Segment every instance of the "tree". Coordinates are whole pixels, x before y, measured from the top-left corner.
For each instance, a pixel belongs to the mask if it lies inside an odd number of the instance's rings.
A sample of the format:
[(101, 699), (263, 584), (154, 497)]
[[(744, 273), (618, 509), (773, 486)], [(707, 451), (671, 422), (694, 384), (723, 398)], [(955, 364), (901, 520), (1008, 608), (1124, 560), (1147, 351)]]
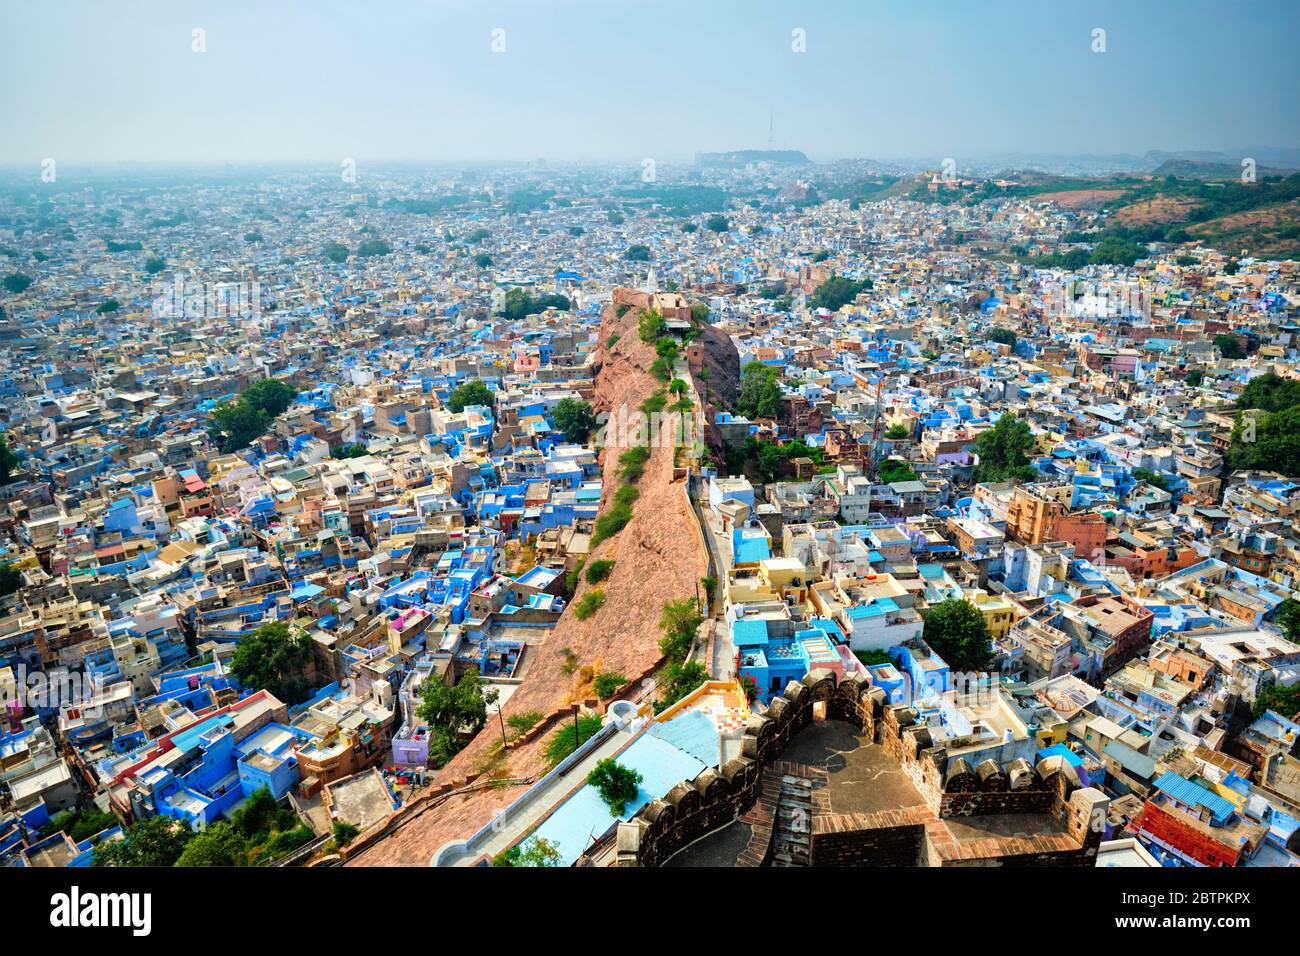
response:
[(512, 321), (518, 321), (530, 315), (539, 313), (549, 308), (564, 310), (570, 309), (570, 302), (566, 297), (556, 294), (546, 294), (536, 298), (529, 295), (525, 289), (518, 287), (513, 287), (506, 292), (498, 314)]
[(780, 372), (777, 368), (765, 365), (757, 361), (748, 362), (742, 371), (740, 391), (737, 403), (737, 411), (748, 419), (767, 418), (774, 418), (779, 414), (781, 396), (780, 379)]
[(20, 464), (20, 460), (16, 453), (10, 448), (6, 436), (0, 435), (0, 484), (4, 484), (9, 481), (14, 471)]
[(270, 423), (269, 417), (260, 409), (247, 402), (238, 400), (221, 402), (214, 408), (209, 425), (209, 432), (223, 453), (229, 453), (246, 447), (267, 431)]
[(984, 671), (991, 665), (993, 659), (989, 629), (983, 615), (971, 602), (958, 598), (950, 598), (930, 608), (925, 615), (923, 637), (927, 644), (956, 671)]
[(660, 650), (669, 661), (679, 663), (684, 661), (694, 642), (697, 630), (704, 619), (692, 598), (685, 598), (680, 600), (666, 602), (663, 606), (660, 619), (660, 627), (663, 633), (660, 642)]
[(291, 628), (287, 622), (276, 621), (263, 624), (254, 631), (239, 640), (231, 664), (231, 672), (241, 685), (260, 690), (264, 688), (286, 704), (297, 704), (306, 699), (308, 687), (305, 672), (311, 660), (311, 645), (305, 633)]
[(1300, 404), (1300, 381), (1281, 377), (1273, 373), (1267, 373), (1251, 379), (1242, 391), (1237, 403), (1239, 409), (1260, 409), (1267, 412), (1277, 412)]
[(106, 314), (120, 311), (120, 302), (114, 298), (108, 298), (95, 309), (96, 314)]
[(331, 450), (331, 454), (333, 458), (341, 460), (364, 457), (370, 453), (365, 445), (357, 443), (347, 443), (342, 445), (334, 446)]
[(1290, 720), (1300, 714), (1300, 684), (1286, 686), (1274, 684), (1264, 689), (1258, 694), (1253, 707), (1253, 715), (1257, 717), (1262, 715), (1267, 710), (1271, 710)]
[(170, 867), (176, 863), (193, 834), (188, 824), (166, 816), (153, 816), (125, 830), (122, 840), (105, 841), (97, 844), (92, 851), (92, 865), (124, 867)]
[(628, 261), (648, 262), (651, 258), (651, 253), (649, 247), (643, 244), (635, 244), (626, 248), (623, 258)]
[(471, 379), (457, 387), (451, 394), (448, 401), (448, 409), (454, 413), (460, 413), (468, 406), (485, 406), (491, 409), (493, 402), (493, 394), (486, 384), (478, 379)]
[(24, 291), (31, 285), (32, 281), (31, 277), (23, 273), (14, 272), (6, 275), (3, 279), (3, 286), (5, 290), (11, 293), (18, 294)]
[(1187, 374), (1184, 383), (1193, 388), (1200, 387), (1204, 380), (1204, 372), (1199, 369), (1191, 369)]
[(551, 416), (555, 426), (564, 436), (566, 440), (572, 443), (585, 443), (590, 433), (597, 425), (596, 418), (589, 403), (571, 398), (563, 398), (554, 405)]
[(362, 258), (367, 258), (387, 255), (392, 252), (392, 247), (387, 241), (380, 239), (369, 239), (360, 244), (356, 252), (357, 257)]
[(266, 414), (268, 418), (275, 418), (289, 408), (297, 396), (297, 390), (284, 381), (268, 378), (257, 382), (244, 391), (241, 398)]
[(1133, 468), (1132, 474), (1134, 478), (1145, 482), (1165, 491), (1169, 491), (1169, 482), (1164, 476), (1150, 469), (1142, 467)]
[(703, 684), (710, 676), (707, 668), (697, 660), (683, 663), (673, 662), (663, 672), (660, 685), (661, 695), (655, 702), (654, 709), (658, 713), (668, 708)]
[(435, 677), (425, 680), (420, 689), (422, 701), (417, 710), (417, 716), (428, 723), (430, 731), (430, 754), (441, 767), (463, 748), (464, 742), (473, 737), (486, 723), (488, 702), (484, 694), (481, 680), (476, 669), (465, 673), (453, 686)]
[(979, 457), (979, 463), (975, 471), (975, 482), (999, 482), (1014, 479), (1027, 481), (1033, 479), (1035, 472), (1029, 464), (1028, 454), (1033, 448), (1035, 443), (1031, 429), (1027, 423), (1011, 414), (1003, 414), (993, 428), (983, 432), (975, 442), (975, 450)]
[(327, 261), (335, 263), (342, 263), (346, 261), (349, 255), (349, 250), (347, 246), (335, 241), (330, 241), (322, 249), (322, 254)]
[(247, 849), (244, 839), (223, 821), (218, 821), (195, 835), (188, 841), (174, 865), (178, 867), (230, 867), (246, 865), (247, 860)]
[(720, 214), (713, 214), (708, 217), (705, 222), (705, 228), (716, 233), (723, 233), (728, 231), (730, 227), (728, 219), (724, 216)]
[(906, 423), (901, 421), (892, 423), (885, 432), (885, 438), (892, 440), (902, 440), (906, 439), (911, 435), (911, 431)]
[(1275, 614), (1274, 621), (1283, 631), (1287, 639), (1295, 643), (1300, 642), (1300, 601), (1290, 598), (1285, 598), (1279, 606)]
[(1225, 457), (1229, 468), (1271, 471), (1277, 471), (1289, 477), (1300, 477), (1300, 404), (1272, 414), (1251, 410), (1240, 413), (1232, 434), (1232, 442)]
[(885, 485), (896, 482), (911, 481), (917, 480), (917, 474), (907, 462), (899, 459), (887, 459), (880, 464), (877, 474), (877, 480)]
[(535, 836), (522, 843), (514, 846), (497, 855), (493, 860), (492, 867), (558, 867), (562, 860), (557, 846), (545, 838)]
[(622, 816), (627, 803), (636, 799), (643, 778), (640, 772), (619, 763), (612, 758), (606, 758), (599, 761), (587, 777), (587, 783), (597, 789), (602, 799), (616, 816)]
[(166, 267), (166, 263), (163, 258), (154, 256), (146, 258), (143, 268), (144, 272), (149, 275), (154, 275), (163, 271)]
[(666, 330), (666, 322), (661, 314), (656, 310), (649, 310), (641, 315), (638, 320), (638, 334), (642, 342), (653, 345)]
[(857, 281), (838, 276), (832, 276), (817, 287), (810, 301), (810, 306), (815, 309), (824, 308), (832, 312), (853, 301), (859, 293), (872, 287), (872, 282), (868, 279)]
[(988, 335), (988, 339), (993, 342), (1014, 347), (1017, 341), (1017, 336), (1015, 332), (1008, 329), (1000, 328), (993, 328)]
[(473, 260), (477, 268), (481, 269), (487, 269), (493, 262), (491, 255), (482, 252), (475, 255)]
[(22, 571), (11, 562), (5, 561), (0, 563), (0, 597), (6, 597), (16, 592), (22, 586), (23, 580)]
[(1245, 352), (1238, 338), (1230, 333), (1221, 333), (1214, 336), (1214, 344), (1224, 359), (1235, 360), (1245, 358)]

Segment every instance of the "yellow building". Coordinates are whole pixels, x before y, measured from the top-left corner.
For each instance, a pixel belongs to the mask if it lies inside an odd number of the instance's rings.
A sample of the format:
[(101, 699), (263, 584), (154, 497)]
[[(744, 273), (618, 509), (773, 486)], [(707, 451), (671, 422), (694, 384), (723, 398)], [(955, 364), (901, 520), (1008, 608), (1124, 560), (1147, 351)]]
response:
[(991, 637), (995, 640), (1005, 637), (1015, 622), (1016, 616), (1016, 607), (1009, 599), (1002, 595), (991, 595), (980, 588), (967, 593), (966, 597), (982, 614), (988, 627)]

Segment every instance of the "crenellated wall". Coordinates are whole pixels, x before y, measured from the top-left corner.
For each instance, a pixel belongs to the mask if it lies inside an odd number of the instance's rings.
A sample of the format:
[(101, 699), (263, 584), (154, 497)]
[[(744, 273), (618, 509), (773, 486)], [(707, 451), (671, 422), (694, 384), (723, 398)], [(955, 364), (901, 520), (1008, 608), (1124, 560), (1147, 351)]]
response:
[[(1003, 766), (987, 759), (975, 767), (935, 746), (928, 730), (909, 707), (889, 706), (885, 694), (857, 673), (838, 683), (832, 671), (818, 670), (788, 684), (783, 693), (771, 701), (764, 716), (751, 717), (742, 740), (741, 755), (719, 768), (705, 768), (694, 781), (683, 781), (618, 827), (616, 861), (619, 866), (658, 866), (682, 848), (743, 815), (764, 793), (764, 769), (781, 757), (792, 738), (813, 720), (814, 704), (825, 701), (827, 717), (855, 724), (896, 761), (923, 800), (923, 805), (871, 814), (816, 813), (811, 826), (811, 858), (814, 865), (898, 864), (903, 865), (948, 865), (1013, 863), (1019, 865), (1092, 865), (1101, 839), (1108, 799), (1096, 789), (1082, 788), (1073, 769), (1060, 757), (1045, 758), (1035, 767), (1020, 759)], [(1066, 833), (1028, 838), (1007, 837), (963, 843), (951, 835), (943, 820), (1001, 814), (1045, 814), (1056, 820)], [(761, 854), (752, 841), (747, 856), (757, 860)]]

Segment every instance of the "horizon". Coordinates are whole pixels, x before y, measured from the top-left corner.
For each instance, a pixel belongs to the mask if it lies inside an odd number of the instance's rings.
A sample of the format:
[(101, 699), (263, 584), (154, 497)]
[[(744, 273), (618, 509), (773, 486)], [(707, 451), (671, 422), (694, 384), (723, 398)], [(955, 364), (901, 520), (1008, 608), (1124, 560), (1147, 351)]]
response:
[(695, 153), (768, 148), (802, 150), (812, 161), (918, 162), (952, 155), (961, 164), (1011, 156), (1126, 158), (1157, 152), (1232, 152), (1270, 141), (1280, 150), (1300, 149), (1300, 108), (1290, 94), (1289, 43), (1300, 24), (1300, 6), (1280, 0), (1259, 3), (1243, 18), (1227, 0), (1185, 0), (1176, 19), (1152, 4), (1098, 3), (1044, 7), (1025, 0), (1004, 0), (978, 8), (933, 1), (862, 6), (837, 0), (807, 12), (778, 2), (718, 2), (704, 14), (685, 1), (631, 2), (474, 3), (463, 0), (366, 12), (340, 2), (288, 3), (262, 11), (248, 0), (174, 8), (155, 0), (137, 0), (129, 15), (82, 0), (44, 9), (10, 3), (0, 5), (0, 74), (23, 93), (0, 118), (0, 168), (27, 168), (49, 157), (66, 166), (123, 165), (184, 166), (334, 164), (343, 156), (370, 164), (619, 163), (651, 156), (662, 162), (689, 162)]

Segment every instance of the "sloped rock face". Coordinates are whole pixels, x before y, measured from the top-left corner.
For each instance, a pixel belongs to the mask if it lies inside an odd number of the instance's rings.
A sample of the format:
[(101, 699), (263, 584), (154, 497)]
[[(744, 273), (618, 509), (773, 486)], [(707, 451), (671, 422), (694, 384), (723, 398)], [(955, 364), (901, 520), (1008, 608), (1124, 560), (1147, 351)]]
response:
[[(618, 672), (631, 680), (634, 687), (660, 665), (658, 620), (664, 602), (692, 596), (707, 567), (706, 554), (686, 493), (684, 480), (674, 480), (674, 448), (666, 444), (651, 449), (630, 522), (615, 536), (601, 543), (588, 559), (615, 559), (614, 571), (598, 587), (606, 594), (604, 606), (585, 621), (579, 621), (570, 609), (592, 587), (583, 582), (563, 615), (542, 646), (530, 648), (523, 681), (504, 707), (504, 716), (540, 711), (549, 723), (527, 742), (508, 751), (505, 770), (495, 763), (493, 772), (518, 778), (545, 771), (544, 746), (553, 730), (550, 719), (562, 719), (573, 701), (591, 697), (590, 674), (594, 671)], [(457, 797), (415, 815), (348, 861), (348, 865), (427, 865), (433, 853), (445, 842), (470, 836), (523, 791), (510, 787)], [(638, 309), (608, 308), (601, 326), (594, 408), (607, 413), (632, 412), (661, 386), (648, 372), (656, 354), (637, 335)], [(452, 782), (479, 772), (500, 740), (500, 726), (495, 719), (439, 774), (436, 783)], [(602, 453), (603, 511), (619, 486), (619, 453), (639, 441), (622, 428), (607, 429), (608, 444)]]

